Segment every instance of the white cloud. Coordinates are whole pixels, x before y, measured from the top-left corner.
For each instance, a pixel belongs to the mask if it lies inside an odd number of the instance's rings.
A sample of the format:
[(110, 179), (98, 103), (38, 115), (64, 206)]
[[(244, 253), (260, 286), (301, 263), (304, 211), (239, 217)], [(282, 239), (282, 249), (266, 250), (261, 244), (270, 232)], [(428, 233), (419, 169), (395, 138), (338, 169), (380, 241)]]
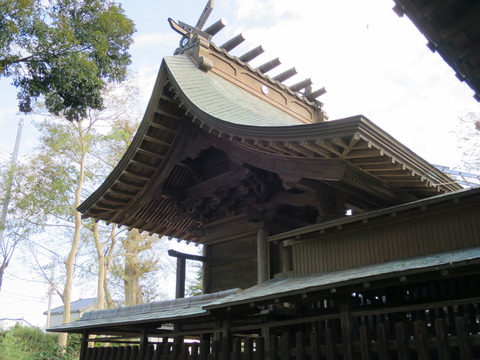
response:
[(332, 119), (362, 114), (367, 117), (420, 155), (433, 162), (451, 161), (456, 151), (449, 130), (455, 123), (459, 112), (475, 104), (472, 91), (456, 79), (453, 72), (438, 54), (431, 53), (425, 45), (427, 41), (407, 18), (398, 18), (392, 9), (394, 3), (383, 0), (360, 1), (356, 0), (322, 1), (315, 0), (281, 1), (263, 1), (244, 0), (236, 2), (238, 22), (244, 27), (249, 26), (248, 47), (252, 48), (260, 44), (266, 45), (269, 51), (251, 63), (255, 66), (279, 55), (284, 64), (281, 69), (276, 69), (273, 74), (294, 66), (301, 72), (290, 83), (312, 76), (315, 87), (326, 86), (328, 93), (319, 99), (325, 103), (325, 109)]

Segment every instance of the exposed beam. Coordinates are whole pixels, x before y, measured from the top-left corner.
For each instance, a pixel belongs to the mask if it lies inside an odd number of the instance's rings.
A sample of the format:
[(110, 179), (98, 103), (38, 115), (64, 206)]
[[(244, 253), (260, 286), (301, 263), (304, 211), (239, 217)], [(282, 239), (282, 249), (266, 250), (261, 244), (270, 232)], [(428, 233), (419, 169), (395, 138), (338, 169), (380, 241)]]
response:
[(332, 156), (332, 152), (321, 147), (309, 141), (303, 141), (299, 142), (299, 145), (325, 158), (331, 158)]
[(132, 159), (131, 162), (131, 164), (133, 164), (147, 169), (155, 171), (157, 168), (157, 166), (153, 165), (147, 163)]
[(263, 154), (260, 157), (257, 152), (249, 150), (240, 145), (232, 144), (222, 140), (218, 140), (213, 143), (223, 151), (229, 154), (230, 159), (238, 163), (246, 163), (262, 169), (276, 173), (282, 178), (298, 178), (301, 173), (303, 177), (321, 180), (326, 180), (339, 181), (343, 178), (346, 166), (346, 163), (339, 159), (321, 159), (317, 158), (313, 159), (299, 158), (293, 163), (290, 158), (277, 155), (271, 155)]
[(180, 258), (184, 258), (184, 259), (196, 261), (205, 262), (207, 261), (207, 257), (198, 255), (189, 254), (176, 251), (176, 250), (171, 249), (169, 250), (168, 251), (168, 255), (172, 257)]
[(347, 159), (362, 159), (381, 156), (385, 156), (383, 150), (377, 149), (363, 149), (361, 150), (352, 150), (349, 152), (345, 154), (344, 158)]
[(164, 155), (141, 148), (137, 148), (136, 151), (138, 153), (144, 154), (145, 155), (152, 156), (158, 158), (164, 158)]
[(159, 139), (155, 137), (145, 135), (144, 138), (144, 140), (155, 143), (163, 145), (170, 146), (171, 144), (171, 143), (161, 139)]
[(342, 152), (342, 151), (337, 148), (337, 147), (333, 145), (334, 144), (323, 139), (316, 139), (315, 141), (314, 139), (314, 144), (331, 152), (336, 155), (341, 156)]
[(310, 158), (314, 158), (317, 154), (317, 153), (300, 145), (300, 144), (293, 142), (287, 142), (286, 146), (293, 150)]
[[(158, 129), (174, 134), (176, 134), (176, 132), (177, 130), (155, 122), (153, 121), (152, 121), (148, 124), (151, 126)], [(157, 110), (157, 114), (159, 111), (160, 110)], [(171, 117), (173, 116), (169, 116), (167, 117)]]
[(132, 177), (145, 181), (149, 181), (151, 177), (143, 175), (139, 174), (126, 170), (125, 169), (124, 174), (125, 174)]
[[(171, 112), (165, 111), (161, 109), (157, 108), (156, 110), (155, 108), (155, 113), (175, 120), (180, 121), (182, 120), (182, 117), (172, 114)], [(156, 124), (152, 122), (151, 124), (152, 124)], [(155, 125), (151, 125), (153, 126)]]
[(187, 198), (198, 197), (203, 197), (211, 194), (215, 190), (221, 187), (228, 186), (234, 186), (246, 177), (250, 172), (250, 170), (244, 167), (240, 167), (235, 170), (227, 172), (218, 176), (212, 178), (200, 183), (194, 185), (184, 190), (184, 193)]
[(393, 163), (389, 161), (389, 162), (385, 163), (381, 163), (368, 165), (361, 166), (363, 170), (368, 172), (387, 171), (405, 171), (406, 169), (405, 165), (403, 165), (399, 163)]
[(361, 138), (360, 134), (359, 133), (355, 133), (353, 137), (351, 138), (349, 143), (342, 153), (342, 157), (347, 157), (347, 155), (355, 146)]

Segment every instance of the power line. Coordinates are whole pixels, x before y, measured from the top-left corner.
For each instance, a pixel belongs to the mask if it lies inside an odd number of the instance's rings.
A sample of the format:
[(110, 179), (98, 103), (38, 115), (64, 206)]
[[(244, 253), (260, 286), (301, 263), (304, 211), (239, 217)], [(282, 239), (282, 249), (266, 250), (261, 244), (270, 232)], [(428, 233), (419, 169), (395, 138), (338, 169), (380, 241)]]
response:
[(7, 155), (8, 153), (9, 158), (11, 156), (11, 152), (7, 150), (3, 149), (5, 148), (0, 147), (0, 151), (2, 151), (6, 153)]
[[(35, 297), (27, 295), (15, 294), (14, 296), (2, 294), (1, 296), (7, 298), (13, 299), (16, 301), (11, 303), (14, 303), (19, 301), (17, 300), (24, 301), (30, 301), (34, 300), (35, 301), (42, 300), (45, 298), (43, 297)], [(7, 305), (9, 304), (4, 304)]]

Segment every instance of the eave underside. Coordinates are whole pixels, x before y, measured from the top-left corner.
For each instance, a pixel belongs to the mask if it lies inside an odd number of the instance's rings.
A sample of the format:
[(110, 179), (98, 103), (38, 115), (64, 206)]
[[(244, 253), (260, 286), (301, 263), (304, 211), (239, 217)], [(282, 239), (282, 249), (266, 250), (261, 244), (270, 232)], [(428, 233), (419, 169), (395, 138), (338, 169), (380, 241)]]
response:
[(400, 15), (406, 14), (415, 25), (429, 41), (427, 45), (431, 50), (439, 53), (442, 57), (454, 70), (459, 80), (464, 81), (475, 91), (475, 98), (480, 102), (480, 5), (477, 1), (465, 0), (445, 0), (441, 1), (431, 0), (394, 0), (396, 4), (394, 10)]

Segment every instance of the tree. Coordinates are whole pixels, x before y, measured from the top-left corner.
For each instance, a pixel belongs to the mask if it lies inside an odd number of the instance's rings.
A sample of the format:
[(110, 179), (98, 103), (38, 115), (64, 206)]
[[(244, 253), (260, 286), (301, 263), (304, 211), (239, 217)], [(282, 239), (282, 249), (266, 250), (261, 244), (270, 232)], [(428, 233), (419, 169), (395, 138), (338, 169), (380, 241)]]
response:
[(121, 302), (124, 306), (136, 305), (149, 302), (163, 294), (159, 294), (158, 278), (155, 275), (162, 271), (166, 272), (173, 267), (169, 259), (162, 261), (160, 257), (167, 252), (166, 243), (156, 235), (141, 234), (136, 230), (130, 230), (127, 234), (122, 236), (120, 240), (121, 245), (120, 256), (116, 258), (114, 266), (113, 273), (118, 283), (120, 283), (121, 295), (123, 299)]
[(85, 118), (89, 109), (103, 109), (102, 91), (109, 82), (119, 82), (126, 78), (126, 68), (130, 62), (129, 48), (133, 40), (134, 24), (124, 13), (120, 5), (110, 0), (51, 0), (46, 4), (41, 0), (2, 0), (0, 4), (0, 76), (11, 78), (18, 91), (19, 110), (26, 113), (32, 112), (33, 102), (42, 97), (49, 112), (58, 116), (62, 116), (70, 121)]
[(202, 268), (202, 264), (196, 261), (191, 261), (192, 264), (190, 266), (193, 268), (191, 272), (193, 272), (193, 279), (191, 276), (187, 279), (186, 294), (188, 296), (195, 296), (200, 295), (203, 293), (202, 282), (203, 273)]
[(4, 167), (0, 167), (0, 188), (2, 193), (0, 197), (1, 210), (0, 221), (0, 291), (3, 283), (4, 274), (22, 237), (17, 235), (16, 227), (12, 226), (12, 222), (10, 220), (7, 228), (7, 217), (8, 207), (10, 200), (10, 196), (11, 188), (13, 184), (14, 166), (13, 161), (11, 166)]
[(461, 169), (468, 172), (478, 173), (480, 170), (480, 109), (476, 111), (466, 111), (459, 116), (456, 126), (453, 132), (457, 142), (457, 147), (460, 154), (460, 163), (456, 165)]
[(69, 360), (78, 359), (80, 350), (80, 341), (77, 335), (69, 336), (73, 341), (69, 341), (69, 346), (64, 353), (56, 344), (57, 335), (43, 333), (40, 329), (32, 327), (23, 327), (18, 325), (2, 333), (3, 336), (0, 335), (0, 360), (25, 360), (38, 359), (61, 360)]
[[(2, 171), (0, 171), (1, 177), (0, 176), (1, 191), (0, 200), (1, 205), (0, 212), (0, 291), (2, 286), (4, 274), (7, 267), (21, 238), (15, 230), (7, 237), (5, 237), (5, 233), (8, 211), (15, 172), (15, 169), (23, 125), (23, 119), (21, 119), (19, 125), (15, 146), (10, 166)], [(10, 230), (15, 227), (10, 225)]]
[[(27, 218), (41, 229), (48, 227), (59, 229), (64, 237), (69, 239), (68, 252), (64, 261), (65, 267), (65, 282), (63, 288), (59, 294), (64, 304), (63, 323), (70, 322), (70, 307), (75, 263), (80, 243), (82, 232), (82, 222), (81, 215), (76, 209), (81, 203), (83, 189), (86, 179), (93, 176), (86, 168), (87, 155), (93, 144), (93, 123), (84, 118), (78, 121), (66, 124), (45, 121), (38, 124), (38, 128), (41, 134), (39, 152), (32, 156), (25, 170), (24, 181), (21, 187), (22, 193), (18, 195), (17, 207), (22, 209), (29, 215)], [(59, 341), (60, 346), (66, 346), (66, 334), (60, 334)]]
[[(106, 103), (108, 111), (97, 112), (97, 117), (101, 118), (109, 124), (109, 132), (103, 136), (101, 140), (101, 146), (97, 150), (103, 152), (95, 154), (97, 159), (102, 159), (102, 163), (105, 176), (117, 163), (130, 143), (137, 127), (137, 122), (131, 120), (140, 118), (140, 114), (136, 105), (136, 99), (138, 99), (138, 88), (134, 85), (125, 83), (118, 89), (110, 87), (106, 98)], [(95, 246), (98, 270), (97, 285), (97, 296), (98, 300), (97, 309), (103, 309), (106, 305), (109, 309), (115, 306), (115, 302), (112, 298), (108, 283), (108, 276), (110, 272), (113, 259), (118, 256), (117, 247), (117, 236), (123, 231), (118, 231), (114, 225), (109, 227), (99, 226), (99, 223), (93, 221), (91, 224), (87, 224), (87, 228), (91, 231)]]
[[(102, 177), (106, 167), (101, 152), (108, 147), (104, 145), (108, 139), (100, 125), (101, 119), (97, 113), (89, 110), (89, 116), (74, 122), (67, 123), (60, 119), (52, 119), (38, 123), (37, 127), (40, 132), (40, 145), (36, 152), (30, 156), (28, 163), (24, 168), (23, 181), (19, 187), (16, 196), (16, 210), (22, 213), (22, 216), (38, 228), (38, 231), (48, 229), (50, 240), (57, 233), (66, 243), (57, 249), (68, 249), (67, 253), (63, 254), (65, 267), (63, 287), (55, 287), (57, 294), (61, 297), (64, 304), (63, 322), (67, 324), (70, 320), (70, 307), (76, 261), (80, 246), (86, 243), (91, 235), (84, 226), (80, 213), (76, 210), (85, 196), (84, 192), (87, 185), (89, 189), (95, 186), (97, 176)], [(62, 334), (59, 339), (61, 345), (65, 347), (66, 335)], [(105, 120), (102, 125), (107, 125)]]

